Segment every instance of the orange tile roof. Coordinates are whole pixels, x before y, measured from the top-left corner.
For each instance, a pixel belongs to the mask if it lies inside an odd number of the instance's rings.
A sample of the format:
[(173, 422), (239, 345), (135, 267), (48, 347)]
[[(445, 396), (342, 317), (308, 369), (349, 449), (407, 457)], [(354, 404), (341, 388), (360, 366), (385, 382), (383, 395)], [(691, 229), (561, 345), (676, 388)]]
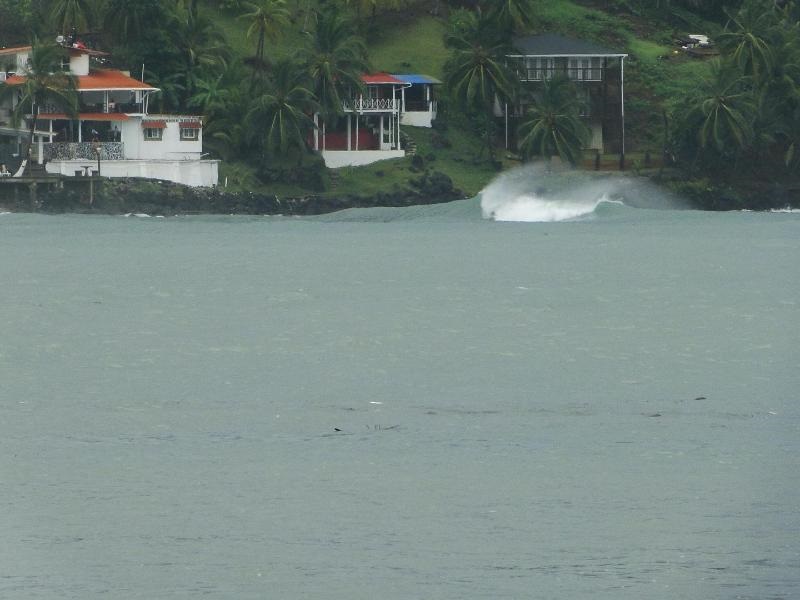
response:
[[(88, 91), (92, 90), (101, 91), (107, 90), (111, 91), (126, 90), (146, 90), (155, 91), (159, 89), (148, 84), (135, 79), (117, 70), (97, 70), (92, 72), (88, 75), (76, 77), (78, 91)], [(24, 83), (24, 76), (15, 75), (7, 79), (6, 83), (10, 85), (18, 85)]]
[(93, 70), (89, 75), (77, 77), (79, 90), (126, 90), (130, 89), (145, 90), (156, 90), (158, 89), (144, 82), (135, 79), (117, 70), (109, 70)]

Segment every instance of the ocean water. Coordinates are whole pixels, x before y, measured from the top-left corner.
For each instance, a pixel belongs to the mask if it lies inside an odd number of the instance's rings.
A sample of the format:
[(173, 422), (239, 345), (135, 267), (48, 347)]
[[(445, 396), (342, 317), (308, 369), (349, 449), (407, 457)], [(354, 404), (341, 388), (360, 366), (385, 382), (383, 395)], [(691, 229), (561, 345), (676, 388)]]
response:
[(12, 599), (93, 598), (558, 599), (787, 599), (800, 597), (800, 276), (800, 215), (793, 213), (709, 213), (660, 209), (645, 188), (623, 197), (607, 187), (593, 193), (544, 188), (521, 194), (506, 184), (486, 190), (482, 198), (422, 208), (355, 210), (314, 218), (177, 217), (0, 215), (0, 597)]

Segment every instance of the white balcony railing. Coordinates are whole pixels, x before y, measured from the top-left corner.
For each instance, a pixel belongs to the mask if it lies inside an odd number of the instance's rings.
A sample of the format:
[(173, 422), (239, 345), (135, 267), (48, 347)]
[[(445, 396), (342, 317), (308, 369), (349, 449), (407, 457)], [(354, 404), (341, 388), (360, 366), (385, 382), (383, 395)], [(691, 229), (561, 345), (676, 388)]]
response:
[(389, 98), (353, 98), (348, 100), (343, 101), (343, 109), (347, 112), (396, 112), (399, 108), (400, 100)]
[(78, 143), (60, 142), (44, 143), (44, 158), (48, 160), (97, 160), (99, 155), (99, 159), (104, 160), (122, 160), (125, 158), (124, 153), (124, 144), (121, 142), (82, 142)]

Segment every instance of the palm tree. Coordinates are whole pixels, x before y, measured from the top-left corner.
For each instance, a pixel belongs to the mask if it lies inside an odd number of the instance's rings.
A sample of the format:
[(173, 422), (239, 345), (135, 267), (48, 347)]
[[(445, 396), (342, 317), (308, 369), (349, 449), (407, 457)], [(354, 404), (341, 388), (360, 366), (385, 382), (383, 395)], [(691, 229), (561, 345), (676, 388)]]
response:
[(230, 52), (224, 35), (213, 20), (204, 13), (200, 12), (193, 5), (178, 22), (172, 33), (174, 45), (178, 52), (183, 78), (184, 102), (194, 95), (198, 81), (203, 78), (208, 68), (220, 69), (225, 67), (230, 56)]
[(519, 128), (519, 149), (524, 157), (539, 156), (549, 159), (554, 156), (559, 156), (564, 161), (574, 165), (580, 160), (581, 152), (590, 133), (580, 117), (580, 105), (574, 84), (565, 76), (557, 76), (545, 82), (535, 102), (529, 110)]
[(452, 48), (452, 53), (445, 66), (445, 82), (457, 107), (469, 113), (476, 113), (483, 116), (485, 128), (486, 146), (491, 160), (494, 159), (492, 136), (495, 101), (506, 102), (515, 95), (515, 78), (505, 62), (505, 58), (509, 50), (508, 43), (499, 37), (498, 32), (489, 18), (482, 14), (474, 15), (450, 31), (446, 38), (446, 44)]
[(169, 26), (165, 19), (173, 19), (176, 12), (160, 0), (108, 0), (105, 15), (105, 27), (107, 31), (119, 44), (130, 45), (136, 43), (157, 25), (161, 29)]
[(289, 13), (284, 0), (262, 0), (258, 2), (247, 2), (245, 5), (249, 11), (239, 17), (250, 21), (246, 34), (247, 39), (257, 36), (256, 51), (255, 57), (263, 63), (266, 39), (277, 39), (289, 21)]
[(745, 75), (752, 76), (757, 82), (763, 77), (768, 75), (774, 63), (774, 57), (770, 38), (771, 32), (775, 31), (778, 22), (776, 12), (762, 0), (746, 3), (735, 16), (728, 14), (729, 20), (726, 31), (719, 35), (719, 42), (724, 54), (730, 57)]
[(312, 90), (318, 104), (318, 108), (323, 120), (323, 135), (326, 120), (344, 113), (343, 105), (346, 95), (363, 89), (361, 75), (369, 70), (366, 48), (362, 39), (356, 35), (352, 22), (333, 8), (319, 13), (315, 30), (308, 34), (308, 45), (301, 53), (301, 61), (306, 65), (308, 73), (312, 80)]
[(94, 3), (90, 0), (54, 0), (50, 7), (50, 14), (52, 22), (56, 29), (62, 32), (66, 32), (74, 27), (78, 29), (86, 29), (95, 8)]
[(231, 92), (230, 88), (223, 82), (224, 74), (221, 74), (215, 78), (201, 79), (197, 81), (195, 94), (189, 99), (188, 106), (198, 108), (202, 111), (204, 115), (208, 116), (215, 112), (224, 110)]
[(510, 32), (516, 27), (523, 28), (529, 28), (535, 24), (534, 12), (539, 0), (484, 0), (482, 10), (484, 10), (505, 29)]
[(756, 116), (756, 106), (752, 93), (747, 86), (748, 80), (730, 66), (717, 61), (712, 66), (712, 75), (698, 91), (688, 116), (691, 123), (694, 118), (699, 124), (697, 140), (701, 148), (712, 147), (719, 152), (728, 151), (740, 151), (746, 148), (753, 138), (754, 132), (752, 124)]
[(72, 117), (76, 114), (78, 105), (78, 96), (74, 77), (62, 71), (60, 67), (65, 50), (58, 45), (41, 44), (34, 39), (26, 70), (19, 83), (0, 85), (0, 104), (11, 99), (16, 101), (11, 115), (14, 126), (18, 127), (24, 117), (29, 114), (29, 135), (22, 154), (23, 160), (27, 160), (32, 145), (41, 106), (46, 103), (53, 104)]
[(245, 118), (245, 123), (251, 133), (251, 139), (257, 139), (265, 153), (270, 156), (286, 156), (290, 151), (307, 149), (308, 135), (315, 125), (308, 115), (317, 109), (310, 86), (311, 80), (293, 58), (283, 58), (277, 62), (272, 70), (268, 88), (252, 102), (252, 106)]

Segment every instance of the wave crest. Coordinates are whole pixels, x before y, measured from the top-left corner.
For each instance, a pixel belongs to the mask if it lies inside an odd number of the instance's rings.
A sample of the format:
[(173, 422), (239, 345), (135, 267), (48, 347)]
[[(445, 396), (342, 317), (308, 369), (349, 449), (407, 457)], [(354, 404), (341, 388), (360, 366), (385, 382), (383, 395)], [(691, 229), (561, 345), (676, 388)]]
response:
[(535, 222), (553, 222), (574, 220), (593, 216), (600, 204), (613, 204), (631, 207), (664, 208), (680, 208), (680, 202), (646, 182), (634, 177), (593, 173), (580, 171), (555, 171), (542, 165), (529, 165), (503, 173), (481, 191), (481, 209), (484, 218), (500, 221)]

